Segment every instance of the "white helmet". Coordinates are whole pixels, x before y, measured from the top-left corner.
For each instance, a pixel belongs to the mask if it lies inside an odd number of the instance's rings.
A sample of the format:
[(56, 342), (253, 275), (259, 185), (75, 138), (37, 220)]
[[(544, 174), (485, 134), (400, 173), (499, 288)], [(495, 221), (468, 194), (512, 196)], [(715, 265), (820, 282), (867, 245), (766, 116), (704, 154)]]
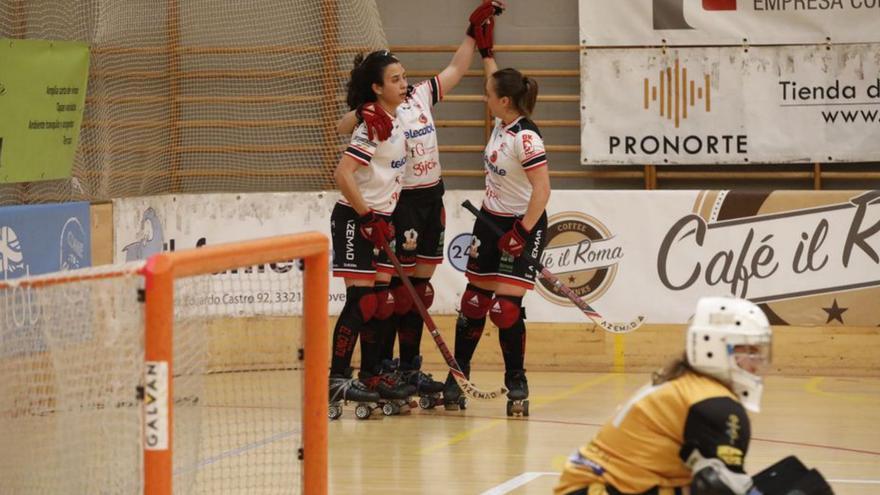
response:
[(747, 300), (727, 297), (707, 297), (699, 300), (692, 322), (688, 330), (686, 351), (689, 365), (697, 371), (717, 379), (731, 388), (748, 410), (759, 412), (763, 383), (762, 378), (741, 366), (744, 358), (752, 364), (765, 365), (770, 363), (772, 331), (765, 315), (758, 306)]

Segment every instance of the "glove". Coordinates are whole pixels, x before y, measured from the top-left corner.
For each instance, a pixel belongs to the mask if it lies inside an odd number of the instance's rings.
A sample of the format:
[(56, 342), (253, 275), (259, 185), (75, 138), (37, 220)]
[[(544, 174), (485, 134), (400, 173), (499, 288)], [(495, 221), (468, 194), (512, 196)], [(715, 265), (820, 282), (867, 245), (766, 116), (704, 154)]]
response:
[(360, 105), (356, 112), (357, 116), (366, 123), (368, 137), (371, 141), (375, 141), (374, 138), (379, 141), (385, 141), (390, 137), (393, 127), (393, 123), (391, 117), (377, 104), (373, 102), (368, 102)]
[(531, 231), (527, 230), (518, 218), (514, 223), (513, 227), (502, 236), (498, 242), (498, 248), (504, 252), (508, 253), (515, 257), (520, 256), (523, 252), (525, 247), (526, 239), (529, 235)]
[(372, 243), (378, 249), (382, 249), (383, 241), (388, 244), (395, 236), (394, 227), (383, 218), (375, 213), (375, 211), (371, 210), (368, 213), (358, 218), (359, 228), (361, 235)]
[(482, 4), (473, 11), (469, 18), (469, 26), (466, 34), (472, 37), (476, 40), (476, 44), (483, 58), (493, 57), (494, 35), (494, 21), (493, 16), (503, 14), (503, 2), (496, 0), (484, 0)]

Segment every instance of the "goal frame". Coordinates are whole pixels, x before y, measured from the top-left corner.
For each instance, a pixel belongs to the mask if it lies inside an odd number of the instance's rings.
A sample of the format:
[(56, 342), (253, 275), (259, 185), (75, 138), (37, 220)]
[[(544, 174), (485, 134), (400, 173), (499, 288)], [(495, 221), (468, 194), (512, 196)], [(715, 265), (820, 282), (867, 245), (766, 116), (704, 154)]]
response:
[(302, 415), (302, 431), (303, 493), (326, 495), (328, 488), (327, 474), (328, 458), (327, 448), (328, 432), (326, 411), (328, 400), (329, 320), (328, 316), (329, 292), (329, 241), (325, 235), (314, 232), (223, 244), (182, 251), (161, 253), (150, 257), (140, 272), (145, 280), (145, 375), (147, 362), (167, 363), (167, 384), (157, 402), (165, 411), (148, 411), (149, 404), (144, 400), (143, 418), (146, 424), (148, 414), (167, 414), (166, 428), (159, 443), (168, 447), (156, 450), (144, 448), (144, 493), (150, 495), (173, 495), (173, 357), (174, 283), (177, 279), (215, 273), (238, 267), (302, 259), (304, 264), (303, 283), (303, 309), (304, 355), (304, 401)]
[[(144, 362), (142, 366), (142, 381), (145, 388), (141, 414), (141, 448), (143, 452), (143, 493), (150, 495), (173, 495), (173, 418), (174, 414), (173, 381), (174, 289), (175, 280), (225, 271), (229, 269), (301, 259), (303, 263), (303, 393), (301, 449), (291, 463), (302, 462), (302, 478), (290, 481), (302, 484), (303, 492), (312, 495), (328, 495), (328, 425), (327, 416), (329, 352), (329, 238), (317, 231), (202, 247), (181, 251), (160, 253), (152, 256), (139, 268), (110, 268), (96, 273), (61, 272), (35, 278), (0, 282), (0, 288), (38, 288), (76, 282), (140, 275), (144, 280), (143, 304), (144, 308)], [(149, 377), (156, 384), (151, 388), (148, 381), (149, 368), (159, 362), (166, 371)], [(147, 436), (148, 422), (160, 418), (159, 429), (150, 427), (154, 445), (148, 448)]]

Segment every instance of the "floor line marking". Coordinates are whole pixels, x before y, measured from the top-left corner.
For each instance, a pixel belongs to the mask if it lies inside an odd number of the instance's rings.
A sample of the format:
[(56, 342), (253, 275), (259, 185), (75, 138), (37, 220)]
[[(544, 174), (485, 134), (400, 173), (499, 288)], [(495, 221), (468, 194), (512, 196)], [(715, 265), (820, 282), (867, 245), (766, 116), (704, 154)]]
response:
[[(603, 374), (602, 376), (595, 377), (555, 395), (547, 397), (539, 397), (530, 401), (530, 410), (538, 409), (547, 405), (580, 393), (592, 387), (621, 375), (613, 374)], [(421, 455), (430, 453), (453, 446), (470, 437), (476, 434), (489, 430), (502, 424), (507, 424), (509, 420), (507, 418), (494, 420), (487, 424), (461, 432), (446, 440), (441, 441), (433, 445), (424, 448), (419, 451)]]
[(560, 474), (556, 472), (526, 472), (492, 488), (481, 493), (480, 495), (503, 495), (509, 493), (518, 488), (525, 485), (538, 478), (544, 476), (557, 476)]
[(825, 381), (825, 377), (813, 377), (804, 384), (803, 389), (809, 393), (822, 397), (832, 398), (838, 400), (842, 400), (857, 403), (879, 403), (877, 396), (861, 394), (849, 393), (829, 392), (821, 389), (820, 386)]

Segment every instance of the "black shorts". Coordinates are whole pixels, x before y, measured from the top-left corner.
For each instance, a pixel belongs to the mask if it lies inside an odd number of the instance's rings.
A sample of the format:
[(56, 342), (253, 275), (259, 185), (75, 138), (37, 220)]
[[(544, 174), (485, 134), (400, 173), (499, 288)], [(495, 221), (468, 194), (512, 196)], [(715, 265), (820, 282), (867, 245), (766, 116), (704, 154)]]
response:
[(444, 255), (445, 215), (442, 193), (438, 197), (431, 188), (426, 190), (404, 190), (393, 214), (393, 219), (396, 231), (396, 253), (403, 267), (410, 270), (418, 263), (438, 265), (442, 263)]
[[(377, 271), (389, 273), (395, 272), (393, 266), (384, 251), (377, 250), (372, 243), (361, 235), (357, 220), (359, 216), (353, 208), (338, 202), (334, 207), (331, 216), (331, 235), (333, 251), (333, 276), (337, 277), (354, 278), (374, 280)], [(391, 217), (377, 213), (390, 223)]]
[[(470, 250), (466, 276), (472, 281), (483, 282), (497, 282), (533, 289), (536, 276), (536, 269), (526, 261), (524, 255), (514, 258), (510, 255), (501, 251), (498, 247), (498, 242), (501, 236), (496, 234), (481, 220), (477, 219), (473, 229), (473, 237)], [(541, 216), (526, 241), (525, 252), (531, 254), (535, 259), (540, 260), (546, 243), (547, 217), (545, 212)], [(482, 213), (492, 220), (501, 230), (505, 232), (511, 229), (516, 218), (495, 215), (483, 208)]]

